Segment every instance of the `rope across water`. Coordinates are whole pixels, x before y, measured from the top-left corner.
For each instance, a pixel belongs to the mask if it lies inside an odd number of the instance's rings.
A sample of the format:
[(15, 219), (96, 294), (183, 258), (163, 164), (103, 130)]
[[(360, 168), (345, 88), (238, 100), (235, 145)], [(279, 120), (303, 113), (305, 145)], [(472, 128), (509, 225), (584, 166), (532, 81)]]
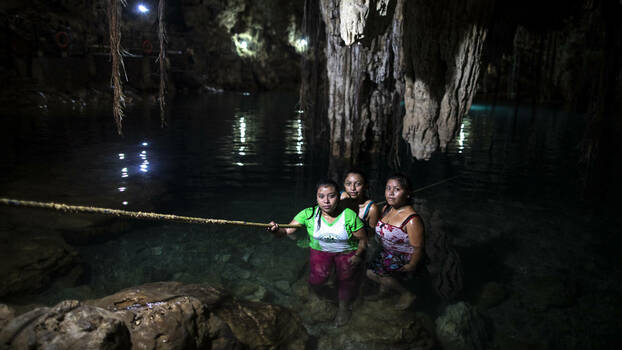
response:
[[(141, 212), (86, 206), (81, 206), (69, 205), (61, 203), (29, 201), (5, 198), (0, 198), (0, 204), (10, 206), (50, 209), (70, 213), (89, 213), (106, 215), (120, 217), (126, 217), (136, 219), (158, 220), (194, 224), (209, 224), (232, 225), (260, 227), (266, 228), (270, 224), (234, 220), (216, 219), (202, 218), (145, 212)], [(288, 228), (297, 227), (302, 227), (301, 225), (279, 224), (280, 227)]]
[[(148, 212), (133, 211), (87, 206), (77, 206), (60, 203), (31, 201), (5, 198), (0, 198), (0, 204), (8, 206), (37, 208), (50, 209), (70, 213), (89, 213), (137, 219), (157, 220), (178, 222), (192, 224), (208, 224), (233, 225), (259, 227), (267, 228), (269, 223), (263, 223), (234, 220), (216, 219), (193, 217), (154, 213)], [(411, 193), (415, 193), (451, 180), (461, 176), (459, 175), (429, 185), (418, 189)], [(286, 228), (299, 228), (303, 225), (279, 224), (279, 227)], [(385, 202), (379, 202), (378, 206)]]

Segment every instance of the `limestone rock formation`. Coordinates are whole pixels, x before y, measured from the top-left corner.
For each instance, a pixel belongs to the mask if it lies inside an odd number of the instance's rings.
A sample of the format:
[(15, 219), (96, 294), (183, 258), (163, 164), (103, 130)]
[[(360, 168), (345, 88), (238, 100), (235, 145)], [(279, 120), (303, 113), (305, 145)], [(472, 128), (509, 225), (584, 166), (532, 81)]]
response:
[(51, 308), (45, 307), (36, 309), (19, 316), (10, 321), (0, 332), (0, 349), (41, 349), (45, 348), (68, 349), (131, 349), (130, 336), (127, 328), (122, 319), (113, 313), (103, 309), (83, 304), (74, 300), (67, 300), (60, 303)]
[(4, 304), (0, 304), (0, 329), (4, 328), (9, 321), (15, 317), (15, 310), (10, 307), (9, 306)]
[[(10, 320), (0, 332), (0, 348), (19, 349), (44, 348), (75, 349), (270, 349), (305, 349), (309, 337), (300, 321), (291, 311), (279, 306), (260, 303), (237, 301), (223, 291), (206, 285), (186, 285), (176, 282), (160, 282), (130, 288), (104, 298), (85, 302), (66, 300), (51, 308), (38, 308)], [(8, 311), (7, 318), (12, 317)]]
[(4, 262), (0, 267), (0, 296), (22, 293), (32, 293), (47, 287), (55, 278), (66, 275), (74, 275), (78, 280), (81, 274), (80, 263), (77, 252), (58, 237), (41, 235), (37, 237), (24, 237), (20, 236), (3, 239), (0, 243), (0, 253), (3, 257)]
[(443, 344), (443, 349), (450, 350), (467, 350), (484, 349), (489, 339), (489, 336), (483, 319), (477, 309), (468, 304), (460, 301), (459, 303), (447, 306), (445, 313), (436, 319), (436, 331), (439, 341)]
[(248, 347), (253, 349), (260, 348), (272, 348), (303, 349), (308, 337), (299, 320), (288, 310), (279, 306), (260, 303), (236, 301), (223, 291), (206, 285), (187, 285), (176, 282), (162, 282), (148, 284), (123, 290), (113, 295), (88, 303), (112, 311), (124, 321), (130, 331), (133, 344), (140, 344), (141, 349), (176, 349), (195, 348), (199, 349)]
[[(317, 349), (378, 349), (382, 350), (397, 349), (415, 349), (426, 350), (435, 348), (434, 325), (432, 320), (424, 313), (411, 311), (399, 312), (394, 309), (395, 301), (390, 298), (384, 298), (374, 301), (358, 299), (352, 307), (352, 315), (350, 320), (344, 327), (335, 328), (333, 322), (337, 312), (337, 305), (329, 300), (317, 296), (314, 292), (310, 292), (306, 281), (300, 280), (293, 287), (298, 300), (293, 308), (300, 315), (308, 329), (310, 334), (318, 338)], [(378, 325), (373, 327), (369, 325)]]
[(451, 240), (447, 233), (443, 230), (443, 226), (440, 213), (436, 210), (430, 210), (428, 206), (422, 203), (417, 206), (418, 213), (425, 219), (425, 251), (428, 258), (425, 265), (437, 294), (445, 300), (450, 300), (454, 299), (462, 292), (463, 284), (463, 271), (460, 256), (451, 244)]
[(463, 116), (468, 110), (475, 92), (480, 66), (480, 60), (487, 31), (487, 22), (492, 14), (493, 0), (471, 0), (458, 3), (447, 1), (409, 1), (406, 7), (404, 29), (406, 60), (405, 89), (404, 99), (406, 107), (402, 135), (409, 144), (413, 156), (418, 159), (429, 159), (434, 151), (439, 148), (444, 150), (459, 126)]
[[(299, 61), (302, 48), (297, 47), (301, 40), (300, 27), (303, 0), (290, 1), (280, 0), (261, 1), (241, 0), (165, 1), (165, 19), (168, 43), (169, 87), (171, 94), (176, 90), (197, 90), (210, 87), (240, 91), (249, 91), (293, 87), (299, 83)], [(76, 99), (76, 90), (88, 91), (92, 95), (94, 90), (102, 91), (105, 98), (110, 78), (110, 64), (108, 56), (109, 35), (105, 1), (62, 0), (56, 1), (33, 0), (28, 2), (4, 1), (0, 7), (0, 36), (6, 44), (0, 52), (0, 78), (10, 83), (0, 88), (0, 101), (13, 104), (17, 101), (22, 108), (37, 103), (42, 109), (47, 108), (48, 102), (39, 102), (41, 93), (49, 97), (50, 106), (59, 103), (57, 95), (67, 93), (70, 99)], [(121, 47), (130, 54), (125, 57), (125, 73), (129, 79), (123, 83), (127, 90), (134, 89), (144, 92), (152, 92), (158, 88), (159, 79), (153, 76), (158, 70), (157, 56), (159, 47), (157, 30), (151, 25), (157, 20), (156, 2), (145, 2), (150, 11), (137, 14), (134, 3), (125, 8), (121, 17)]]
[(399, 105), (400, 85), (395, 78), (401, 76), (400, 58), (402, 11), (404, 1), (391, 2), (390, 6), (370, 8), (368, 4), (354, 1), (344, 5), (335, 0), (324, 0), (320, 2), (321, 15), (326, 28), (326, 61), (328, 93), (328, 120), (330, 136), (331, 155), (335, 157), (356, 160), (362, 150), (361, 145), (366, 142), (368, 150), (379, 150), (385, 135), (391, 135), (391, 118)]
[(364, 30), (368, 15), (369, 15), (369, 10), (370, 0), (342, 0), (340, 4), (339, 15), (340, 13), (340, 35), (346, 45), (350, 45), (364, 37)]
[[(401, 130), (401, 136), (410, 146), (411, 154), (418, 159), (428, 159), (438, 149), (444, 149), (452, 138), (463, 116), (469, 108), (476, 88), (483, 45), (487, 31), (487, 23), (492, 13), (493, 0), (471, 0), (458, 3), (447, 1), (377, 1), (373, 7), (369, 1), (350, 1), (322, 0), (319, 5), (326, 35), (325, 50), (326, 58), (327, 112), (332, 156), (357, 162), (360, 151), (378, 152), (389, 149), (396, 153), (398, 140), (394, 131)], [(303, 82), (303, 90), (314, 84)], [(316, 60), (307, 64), (324, 64)]]

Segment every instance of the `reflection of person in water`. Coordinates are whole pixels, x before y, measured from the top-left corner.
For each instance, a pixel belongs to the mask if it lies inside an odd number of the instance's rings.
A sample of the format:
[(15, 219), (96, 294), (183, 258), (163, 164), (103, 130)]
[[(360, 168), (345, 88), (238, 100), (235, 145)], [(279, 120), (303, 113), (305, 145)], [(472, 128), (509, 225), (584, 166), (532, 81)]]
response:
[[(317, 206), (307, 208), (298, 213), (291, 222), (292, 225), (300, 224), (306, 227), (310, 241), (310, 264), (309, 284), (317, 292), (326, 282), (334, 266), (338, 280), (339, 310), (334, 323), (338, 326), (344, 325), (350, 319), (350, 302), (356, 294), (356, 281), (357, 271), (361, 264), (367, 241), (364, 225), (355, 212), (348, 208), (342, 209), (339, 205), (340, 197), (337, 184), (331, 180), (323, 180), (317, 183), (316, 198)], [(268, 230), (276, 234), (290, 235), (295, 232), (297, 228), (279, 228), (278, 224), (271, 222)]]

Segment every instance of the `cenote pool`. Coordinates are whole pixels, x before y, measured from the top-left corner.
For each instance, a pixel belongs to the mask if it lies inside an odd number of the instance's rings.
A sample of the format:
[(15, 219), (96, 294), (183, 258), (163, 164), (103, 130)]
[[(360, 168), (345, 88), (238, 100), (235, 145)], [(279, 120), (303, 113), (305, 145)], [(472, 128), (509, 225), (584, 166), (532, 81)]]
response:
[[(616, 337), (622, 308), (620, 278), (619, 250), (611, 243), (621, 220), (595, 210), (580, 200), (580, 182), (577, 169), (577, 155), (583, 117), (556, 109), (474, 104), (446, 153), (435, 155), (430, 162), (417, 162), (405, 157), (400, 161), (416, 189), (458, 175), (452, 180), (417, 193), (415, 208), (424, 213), (425, 224), (445, 232), (460, 255), (464, 272), (464, 290), (459, 299), (479, 307), (499, 348), (531, 348), (602, 349), (620, 342)], [(242, 94), (226, 93), (197, 96), (179, 96), (172, 105), (167, 128), (162, 129), (156, 104), (135, 105), (126, 112), (123, 137), (117, 136), (108, 109), (73, 107), (28, 114), (5, 115), (0, 140), (4, 155), (0, 161), (0, 196), (5, 197), (233, 220), (288, 222), (300, 210), (314, 202), (314, 181), (327, 173), (328, 160), (320, 147), (307, 140), (303, 113), (297, 111), (297, 96), (285, 93)], [(299, 231), (299, 241), (276, 239), (262, 229), (236, 226), (201, 225), (122, 220), (84, 215), (70, 216), (41, 210), (0, 208), (0, 230), (6, 242), (27, 237), (60, 236), (75, 249), (81, 268), (73, 271), (74, 280), (60, 279), (33, 295), (10, 296), (0, 300), (25, 310), (38, 305), (51, 305), (61, 300), (101, 298), (124, 288), (155, 281), (207, 283), (225, 288), (239, 298), (274, 303), (297, 309), (299, 300), (296, 290), (306, 281), (308, 252)], [(436, 319), (446, 305), (423, 283), (414, 309)], [(364, 166), (370, 176), (372, 198), (382, 201), (384, 180), (390, 172), (381, 159)], [(319, 334), (321, 329), (309, 324), (310, 332)]]

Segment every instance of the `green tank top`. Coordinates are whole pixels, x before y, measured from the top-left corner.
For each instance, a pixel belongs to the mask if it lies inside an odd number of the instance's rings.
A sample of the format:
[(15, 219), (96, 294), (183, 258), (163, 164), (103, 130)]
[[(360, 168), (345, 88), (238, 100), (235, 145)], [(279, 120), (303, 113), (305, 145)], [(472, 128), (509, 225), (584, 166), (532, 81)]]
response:
[(358, 240), (351, 234), (365, 227), (364, 223), (353, 210), (346, 208), (337, 216), (333, 222), (329, 224), (320, 214), (320, 209), (316, 207), (311, 207), (303, 210), (294, 217), (295, 221), (305, 226), (309, 235), (310, 245), (312, 249), (329, 252), (343, 252), (356, 250), (358, 246)]

